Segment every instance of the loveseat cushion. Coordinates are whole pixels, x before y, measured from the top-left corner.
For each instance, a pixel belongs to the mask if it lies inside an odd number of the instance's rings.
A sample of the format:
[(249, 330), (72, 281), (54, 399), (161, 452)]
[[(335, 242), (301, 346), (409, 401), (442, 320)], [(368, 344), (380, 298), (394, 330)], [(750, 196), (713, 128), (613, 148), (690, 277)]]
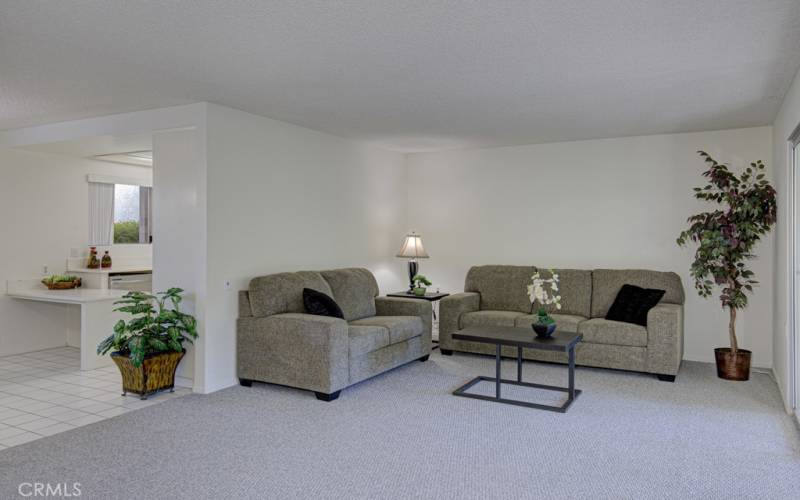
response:
[(665, 272), (646, 270), (619, 270), (595, 269), (592, 273), (592, 318), (604, 318), (620, 290), (625, 283), (645, 288), (665, 290), (661, 303), (684, 304), (684, 292), (680, 276), (673, 272)]
[(382, 327), (388, 330), (390, 345), (402, 342), (414, 337), (422, 335), (424, 330), (424, 326), (421, 318), (417, 316), (374, 316), (352, 321), (348, 324), (352, 326), (377, 326)]
[(481, 310), (483, 311), (468, 312), (461, 315), (459, 323), (459, 329), (476, 326), (515, 326), (515, 322), (516, 318), (527, 316), (526, 314), (518, 312), (509, 311)]
[[(542, 278), (551, 278), (553, 272), (559, 277), (558, 293), (561, 297), (561, 309), (557, 309), (554, 303), (543, 307), (549, 313), (583, 316), (588, 318), (591, 313), (592, 287), (592, 270), (560, 269), (546, 270), (539, 267), (539, 272)], [(536, 313), (541, 306), (537, 301), (533, 305), (532, 312)], [(528, 284), (532, 283), (529, 277)]]
[(363, 355), (388, 346), (390, 345), (390, 339), (388, 329), (384, 327), (375, 325), (358, 325), (348, 324), (349, 348), (349, 353), (351, 358)]
[(344, 319), (348, 321), (374, 316), (376, 312), (375, 299), (379, 292), (377, 283), (373, 275), (369, 270), (361, 268), (348, 268), (325, 271), (320, 272), (332, 291), (332, 297), (344, 312)]
[(332, 291), (328, 283), (318, 271), (299, 271), (273, 274), (252, 279), (249, 285), (249, 298), (252, 315), (256, 317), (262, 317), (286, 313), (304, 313), (305, 309), (303, 301), (303, 288), (309, 288), (332, 296)]
[[(555, 320), (557, 329), (559, 331), (574, 333), (578, 333), (578, 325), (582, 322), (587, 320), (587, 317), (567, 314), (551, 314), (550, 316)], [(525, 315), (515, 318), (514, 326), (521, 327), (528, 327), (537, 321), (538, 317), (537, 315)]]
[(465, 282), (465, 292), (478, 292), (480, 296), (480, 310), (515, 311), (529, 314), (531, 310), (531, 302), (527, 292), (527, 288), (536, 269), (535, 266), (488, 265), (486, 266), (473, 266), (468, 272)]
[(648, 337), (646, 328), (636, 324), (607, 320), (603, 318), (594, 318), (583, 322), (578, 325), (578, 333), (583, 335), (582, 342), (589, 343), (644, 347), (647, 346)]

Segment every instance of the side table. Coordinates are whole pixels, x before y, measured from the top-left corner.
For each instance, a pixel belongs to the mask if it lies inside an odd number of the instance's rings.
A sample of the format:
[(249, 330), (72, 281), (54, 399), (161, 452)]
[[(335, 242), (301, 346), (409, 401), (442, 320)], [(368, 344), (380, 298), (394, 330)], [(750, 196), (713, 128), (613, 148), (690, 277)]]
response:
[[(441, 299), (448, 296), (450, 294), (435, 292), (427, 293), (423, 296), (419, 296), (407, 291), (403, 291), (401, 292), (390, 293), (386, 296), (388, 297), (408, 298), (422, 300), (426, 300), (432, 303), (432, 306)], [(436, 334), (436, 338), (432, 340), (438, 345), (438, 319), (437, 317), (436, 308), (433, 308), (433, 316), (434, 324), (437, 325)], [(435, 349), (438, 346), (434, 346)]]

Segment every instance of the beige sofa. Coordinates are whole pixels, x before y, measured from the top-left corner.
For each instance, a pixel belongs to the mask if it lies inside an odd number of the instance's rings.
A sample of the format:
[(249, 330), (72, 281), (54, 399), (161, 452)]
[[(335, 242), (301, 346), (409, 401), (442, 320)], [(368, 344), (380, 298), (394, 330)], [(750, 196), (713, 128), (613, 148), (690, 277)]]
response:
[[(547, 306), (560, 331), (582, 333), (583, 339), (576, 349), (576, 363), (580, 365), (627, 370), (656, 374), (660, 380), (674, 381), (683, 355), (683, 314), (684, 292), (680, 278), (676, 273), (645, 270), (584, 270), (556, 269), (560, 279), (561, 311)], [(487, 344), (454, 340), (451, 333), (470, 326), (493, 325), (529, 327), (535, 320), (539, 305), (531, 303), (526, 291), (536, 266), (478, 266), (470, 269), (465, 280), (465, 292), (452, 295), (440, 301), (439, 343), (442, 354), (449, 355), (456, 351), (473, 353), (494, 354), (495, 346)], [(666, 292), (660, 303), (648, 312), (647, 327), (604, 319), (620, 288), (626, 283), (648, 288), (662, 289)], [(566, 353), (524, 349), (523, 356), (527, 359), (566, 363)], [(516, 356), (515, 349), (505, 347), (503, 355)]]
[[(241, 385), (250, 386), (254, 380), (314, 391), (318, 399), (330, 401), (338, 397), (341, 389), (414, 360), (426, 361), (431, 351), (431, 306), (430, 302), (411, 299), (378, 297), (378, 285), (372, 273), (365, 269), (352, 268), (326, 271), (307, 271), (275, 274), (252, 279), (248, 291), (239, 292), (239, 318), (237, 322), (237, 370)], [(314, 289), (332, 297), (342, 309), (345, 319), (305, 314), (302, 293), (304, 288)]]

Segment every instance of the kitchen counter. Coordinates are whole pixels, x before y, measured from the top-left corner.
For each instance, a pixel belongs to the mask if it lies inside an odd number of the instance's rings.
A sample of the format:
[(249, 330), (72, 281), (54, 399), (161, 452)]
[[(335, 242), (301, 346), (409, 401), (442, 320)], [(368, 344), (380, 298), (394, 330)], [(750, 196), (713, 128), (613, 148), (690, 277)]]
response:
[(120, 265), (115, 265), (110, 268), (88, 269), (90, 268), (71, 268), (67, 269), (67, 272), (72, 273), (101, 274), (124, 273), (147, 273), (152, 272), (152, 267), (147, 267), (139, 265), (126, 265), (122, 264)]
[(148, 275), (138, 277), (138, 281), (142, 283), (139, 287), (131, 288), (126, 286), (122, 287), (128, 289), (145, 290), (149, 290), (152, 286), (149, 279), (152, 272), (152, 266), (149, 262), (133, 261), (131, 262), (119, 262), (108, 268), (91, 269), (77, 265), (67, 268), (67, 273), (79, 277), (83, 280), (83, 286), (92, 289), (107, 289), (111, 288), (111, 281), (117, 281), (115, 277), (120, 277), (125, 276), (124, 280), (130, 279), (137, 275)]
[(111, 357), (96, 355), (96, 348), (99, 343), (114, 331), (114, 325), (121, 319), (129, 320), (130, 316), (115, 310), (114, 302), (127, 293), (125, 290), (119, 290), (88, 288), (80, 288), (68, 290), (49, 290), (36, 279), (28, 280), (11, 280), (7, 282), (7, 295), (14, 299), (58, 304), (62, 304), (69, 308), (80, 308), (80, 335), (79, 339), (81, 370), (91, 370), (112, 364)]
[(93, 289), (80, 288), (68, 290), (49, 290), (42, 285), (42, 288), (21, 288), (15, 289), (9, 284), (8, 296), (15, 298), (60, 303), (79, 304), (115, 300), (117, 300), (127, 293), (125, 290)]

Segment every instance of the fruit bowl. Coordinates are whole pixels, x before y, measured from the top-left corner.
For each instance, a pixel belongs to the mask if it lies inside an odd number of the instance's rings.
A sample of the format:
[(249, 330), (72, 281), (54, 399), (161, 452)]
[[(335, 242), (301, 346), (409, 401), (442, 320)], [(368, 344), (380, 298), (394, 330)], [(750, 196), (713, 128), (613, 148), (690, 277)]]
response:
[(73, 276), (63, 276), (58, 275), (42, 279), (41, 282), (50, 290), (62, 290), (73, 289), (81, 286), (81, 278)]

